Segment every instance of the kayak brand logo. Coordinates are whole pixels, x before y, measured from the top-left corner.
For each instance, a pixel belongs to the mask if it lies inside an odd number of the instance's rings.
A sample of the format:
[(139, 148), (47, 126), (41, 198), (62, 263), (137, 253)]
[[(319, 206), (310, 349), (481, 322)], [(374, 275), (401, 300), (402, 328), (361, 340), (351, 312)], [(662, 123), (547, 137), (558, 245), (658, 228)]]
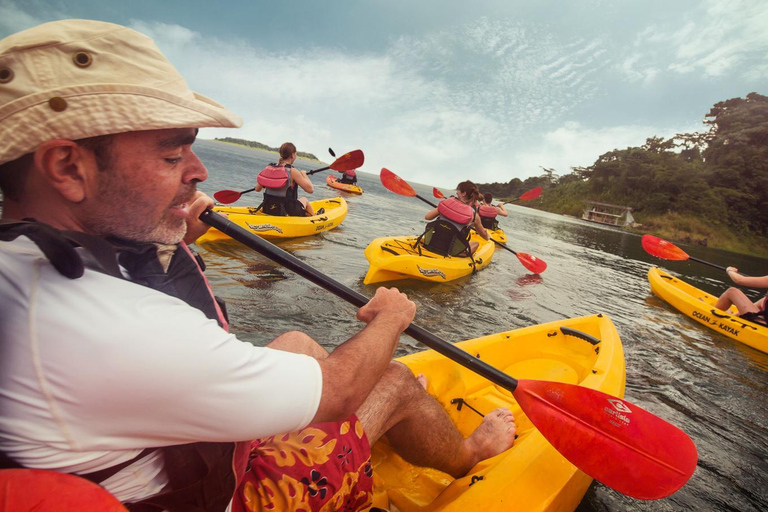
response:
[(279, 227), (269, 224), (254, 224), (246, 223), (249, 229), (255, 232), (271, 231), (275, 231), (279, 233), (283, 232)]
[(630, 413), (632, 412), (630, 408), (621, 400), (615, 399), (608, 399), (609, 403), (611, 403), (616, 410), (623, 413)]
[(434, 276), (440, 277), (445, 280), (446, 276), (445, 275), (441, 270), (437, 269), (423, 269), (419, 266), (417, 264), (417, 268), (420, 273), (426, 277), (436, 277)]
[(608, 422), (612, 425), (619, 428), (624, 427), (628, 427), (630, 423), (630, 418), (625, 414), (631, 414), (631, 409), (622, 401), (618, 399), (607, 399), (613, 408), (604, 407), (604, 411), (609, 417)]

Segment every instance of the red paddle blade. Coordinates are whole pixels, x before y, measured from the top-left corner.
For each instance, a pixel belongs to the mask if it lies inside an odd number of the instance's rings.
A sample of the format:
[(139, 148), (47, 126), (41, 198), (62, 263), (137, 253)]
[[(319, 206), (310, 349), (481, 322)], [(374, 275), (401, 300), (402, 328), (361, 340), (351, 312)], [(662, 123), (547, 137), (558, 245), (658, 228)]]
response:
[(441, 199), (445, 198), (444, 194), (439, 190), (435, 187), (434, 189), (433, 187), (433, 195), (435, 198), (439, 198)]
[(546, 262), (537, 258), (538, 257), (525, 253), (517, 252), (517, 256), (522, 265), (532, 272), (538, 274), (542, 273), (546, 270), (547, 266)]
[(332, 163), (329, 167), (334, 170), (340, 171), (344, 171), (356, 169), (362, 166), (364, 162), (364, 153), (360, 150), (355, 150), (341, 156)]
[(689, 255), (673, 244), (667, 241), (651, 235), (642, 235), (641, 243), (644, 249), (650, 254), (659, 258), (670, 260), (674, 260), (681, 261), (689, 259)]
[(528, 200), (532, 200), (537, 198), (541, 195), (542, 191), (542, 187), (536, 187), (526, 192), (522, 195), (518, 199), (524, 201)]
[(528, 417), (546, 439), (568, 460), (591, 477), (624, 494), (638, 499), (659, 499), (671, 495), (686, 483), (696, 468), (698, 455), (695, 444), (682, 430), (635, 405), (596, 390), (563, 383), (531, 380), (519, 380), (514, 396)]
[(389, 190), (397, 194), (405, 196), (414, 197), (417, 195), (414, 189), (405, 181), (397, 175), (385, 168), (382, 168), (380, 174), (380, 178), (383, 185)]
[(228, 204), (232, 203), (236, 201), (241, 197), (242, 193), (237, 191), (231, 190), (222, 190), (214, 193), (214, 198), (220, 203), (224, 204)]

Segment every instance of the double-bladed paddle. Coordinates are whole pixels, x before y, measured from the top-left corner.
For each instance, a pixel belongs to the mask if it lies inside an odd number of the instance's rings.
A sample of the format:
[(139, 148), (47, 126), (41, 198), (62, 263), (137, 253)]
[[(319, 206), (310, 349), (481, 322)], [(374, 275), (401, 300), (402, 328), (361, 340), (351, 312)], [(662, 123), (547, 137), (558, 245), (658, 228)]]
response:
[[(692, 260), (722, 270), (726, 270), (726, 267), (690, 256), (684, 251), (672, 243), (663, 239), (647, 234), (642, 236), (641, 243), (644, 250), (653, 256), (663, 259), (678, 261)], [(747, 274), (740, 274), (745, 276)]]
[[(434, 203), (418, 195), (412, 187), (404, 180), (394, 173), (383, 167), (380, 174), (381, 182), (387, 189), (397, 194), (409, 197), (416, 197), (432, 207), (438, 207)], [(547, 263), (537, 257), (526, 253), (519, 253), (513, 250), (506, 245), (495, 240), (491, 239), (496, 245), (514, 254), (525, 268), (534, 273), (539, 274), (545, 271), (547, 267)], [(441, 193), (437, 188), (433, 188), (433, 194)]]
[[(411, 324), (404, 332), (427, 346), (496, 384), (512, 392), (520, 407), (545, 438), (569, 461), (592, 478), (626, 495), (641, 499), (657, 499), (669, 496), (685, 484), (695, 470), (698, 456), (696, 446), (683, 431), (660, 418), (627, 401), (596, 390), (565, 383), (533, 380), (517, 380), (415, 324)], [(240, 227), (212, 210), (205, 210), (199, 219), (357, 307), (363, 307), (369, 299), (261, 238)]]
[[(364, 153), (360, 150), (355, 150), (341, 156), (328, 166), (307, 172), (307, 176), (330, 169), (341, 171), (356, 169), (362, 166), (364, 162)], [(254, 187), (240, 192), (232, 190), (222, 190), (214, 193), (214, 197), (219, 203), (226, 204), (230, 204), (238, 200), (244, 194), (252, 192), (256, 189)], [(335, 155), (330, 148), (328, 149), (334, 157)]]

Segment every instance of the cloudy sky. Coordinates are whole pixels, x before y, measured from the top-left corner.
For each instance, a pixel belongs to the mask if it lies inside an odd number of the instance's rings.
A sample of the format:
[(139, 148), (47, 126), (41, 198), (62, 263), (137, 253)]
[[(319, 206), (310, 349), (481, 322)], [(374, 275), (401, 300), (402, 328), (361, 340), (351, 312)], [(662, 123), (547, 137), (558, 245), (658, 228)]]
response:
[(361, 148), (367, 157), (363, 171), (376, 172), (384, 165), (409, 180), (446, 187), (468, 178), (481, 183), (540, 175), (542, 165), (565, 175), (573, 166), (590, 165), (603, 152), (642, 144), (647, 137), (706, 130), (700, 121), (714, 103), (753, 92), (768, 93), (768, 4), (763, 0), (646, 0), (642, 2), (619, 0), (495, 0), (471, 2), (464, 0), (209, 1), (143, 0), (0, 0), (0, 38), (45, 21), (67, 18), (97, 19), (127, 25), (151, 36), (196, 91), (216, 99), (245, 119), (239, 130), (202, 130), (202, 138), (229, 136), (255, 140), (274, 146), (288, 140), (326, 160), (329, 145), (338, 153)]

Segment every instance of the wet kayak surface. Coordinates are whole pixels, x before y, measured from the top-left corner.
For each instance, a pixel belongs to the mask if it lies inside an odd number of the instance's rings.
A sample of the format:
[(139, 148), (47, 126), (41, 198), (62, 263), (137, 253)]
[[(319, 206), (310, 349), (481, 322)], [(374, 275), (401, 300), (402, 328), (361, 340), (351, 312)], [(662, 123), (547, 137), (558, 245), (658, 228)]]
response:
[[(509, 217), (499, 219), (511, 249), (537, 256), (549, 265), (541, 276), (529, 273), (511, 252), (497, 251), (491, 264), (480, 272), (445, 284), (410, 281), (391, 282), (418, 303), (416, 323), (451, 342), (526, 326), (601, 312), (610, 315), (621, 337), (626, 357), (626, 399), (682, 428), (697, 444), (700, 462), (691, 480), (679, 491), (665, 500), (646, 502), (625, 497), (595, 482), (577, 510), (581, 512), (612, 510), (724, 510), (755, 511), (768, 509), (768, 356), (696, 323), (650, 293), (647, 270), (654, 265), (709, 293), (719, 294), (731, 285), (725, 273), (693, 261), (677, 262), (662, 261), (643, 252), (638, 235), (570, 218), (508, 204)], [(286, 330), (301, 329), (330, 350), (361, 328), (352, 306), (254, 252), (233, 242), (198, 249), (208, 265), (207, 273), (216, 293), (227, 301), (232, 331), (241, 339), (261, 346)], [(367, 162), (357, 181), (366, 193), (359, 197), (326, 187), (324, 172), (311, 177), (316, 190), (311, 199), (344, 196), (350, 211), (340, 227), (317, 236), (280, 241), (276, 244), (340, 282), (365, 295), (372, 296), (378, 285), (362, 285), (369, 266), (362, 252), (377, 237), (421, 234), (426, 223), (423, 218), (430, 207), (416, 199), (394, 195), (381, 185), (377, 172), (387, 162)], [(278, 155), (201, 139), (193, 146), (209, 170), (210, 178), (198, 187), (209, 194), (222, 189), (243, 190), (255, 184), (256, 174)], [(749, 275), (768, 275), (768, 260), (735, 255), (698, 246), (678, 245), (692, 256), (724, 266), (732, 265)], [(404, 335), (397, 356), (424, 349), (418, 342)], [(245, 194), (235, 205), (259, 205), (261, 193)], [(434, 201), (431, 184), (412, 184), (420, 196)], [(299, 169), (317, 169), (325, 164), (297, 159)], [(408, 181), (408, 169), (391, 170)], [(749, 294), (755, 301), (762, 295), (753, 289)]]

